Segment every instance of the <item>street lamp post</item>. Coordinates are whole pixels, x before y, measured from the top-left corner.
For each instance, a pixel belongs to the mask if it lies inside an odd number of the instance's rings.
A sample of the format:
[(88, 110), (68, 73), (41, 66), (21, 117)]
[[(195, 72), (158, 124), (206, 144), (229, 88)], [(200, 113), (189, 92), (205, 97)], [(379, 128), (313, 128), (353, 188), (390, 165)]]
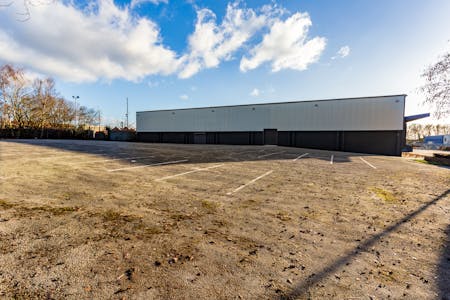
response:
[(75, 106), (75, 124), (76, 128), (78, 126), (77, 113), (77, 99), (81, 98), (78, 96), (72, 96), (73, 100), (74, 98)]

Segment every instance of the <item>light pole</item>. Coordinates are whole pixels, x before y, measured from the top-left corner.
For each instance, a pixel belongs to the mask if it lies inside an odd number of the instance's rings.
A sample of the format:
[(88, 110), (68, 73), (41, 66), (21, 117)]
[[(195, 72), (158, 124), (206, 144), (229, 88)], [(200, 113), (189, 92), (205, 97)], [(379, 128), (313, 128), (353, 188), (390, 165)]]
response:
[(77, 99), (81, 98), (78, 96), (72, 96), (73, 100), (74, 98), (75, 106), (75, 124), (76, 128), (78, 124), (77, 120), (78, 122), (77, 117)]
[(129, 125), (128, 120), (128, 115), (129, 117), (128, 110), (128, 96), (126, 99), (126, 124), (127, 130)]

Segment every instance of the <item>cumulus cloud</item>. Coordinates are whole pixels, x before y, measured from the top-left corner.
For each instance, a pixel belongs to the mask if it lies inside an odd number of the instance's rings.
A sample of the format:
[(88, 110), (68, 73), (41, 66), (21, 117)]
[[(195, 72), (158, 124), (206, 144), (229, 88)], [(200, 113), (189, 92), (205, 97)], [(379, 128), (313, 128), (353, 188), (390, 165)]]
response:
[(340, 48), (337, 53), (335, 57), (334, 55), (332, 58), (333, 60), (337, 58), (343, 58), (347, 57), (350, 53), (350, 47), (348, 46), (344, 46)]
[(296, 13), (285, 20), (277, 20), (271, 27), (269, 32), (264, 35), (262, 42), (257, 45), (250, 50), (250, 56), (246, 56), (241, 59), (240, 68), (243, 72), (254, 69), (266, 62), (271, 62), (272, 71), (275, 72), (285, 69), (304, 70), (311, 64), (317, 61), (322, 53), (326, 45), (326, 39), (322, 37), (315, 37), (308, 40), (308, 31), (312, 24), (310, 17), (307, 13)]
[(217, 16), (210, 10), (205, 8), (197, 10), (197, 20), (194, 32), (189, 37), (189, 54), (185, 56), (185, 64), (183, 69), (179, 75), (182, 78), (190, 77), (204, 68), (213, 68), (218, 66), (221, 61), (231, 60), (233, 54), (239, 49), (257, 32), (264, 27), (273, 22), (274, 19), (285, 11), (276, 7), (263, 6), (259, 12), (248, 8), (240, 8), (238, 1), (227, 6), (226, 13), (221, 23), (217, 25)]
[(189, 98), (189, 96), (185, 94), (183, 94), (178, 97), (183, 100), (188, 100)]
[(260, 93), (259, 89), (255, 88), (251, 91), (250, 95), (254, 97), (256, 97), (260, 95)]
[[(67, 81), (80, 82), (121, 79), (132, 81), (138, 81), (152, 75), (177, 75), (181, 78), (188, 78), (205, 69), (218, 67), (222, 62), (241, 58), (240, 69), (244, 71), (253, 69), (265, 62), (272, 62), (272, 70), (276, 71), (287, 68), (302, 70), (318, 59), (325, 45), (325, 38), (318, 37), (308, 40), (307, 35), (311, 22), (309, 15), (297, 13), (289, 17), (290, 13), (273, 3), (254, 9), (245, 7), (241, 2), (229, 3), (223, 18), (219, 21), (213, 11), (206, 8), (197, 8), (197, 18), (193, 32), (187, 38), (188, 43), (185, 50), (177, 52), (164, 45), (158, 24), (148, 18), (139, 16), (133, 13), (133, 8), (145, 2), (150, 2), (155, 4), (168, 3), (168, 0), (133, 0), (128, 6), (120, 7), (114, 4), (113, 0), (95, 0), (82, 10), (71, 1), (63, 2), (56, 1), (49, 5), (29, 6), (31, 18), (24, 22), (17, 22), (16, 13), (21, 7), (0, 7), (0, 63), (12, 63), (40, 73), (54, 76)], [(254, 47), (250, 46), (256, 41), (262, 41)], [(250, 47), (250, 53), (241, 56)], [(19, 5), (20, 1), (15, 1), (13, 5)]]
[(157, 24), (145, 18), (136, 18), (132, 16), (127, 8), (120, 9), (110, 0), (99, 0), (94, 6), (81, 11), (70, 4), (55, 2), (50, 5), (42, 5), (30, 7), (31, 18), (25, 22), (16, 22), (13, 9), (0, 9), (0, 60), (28, 67), (70, 81), (94, 81), (102, 78), (109, 80), (119, 78), (134, 81), (153, 74), (167, 75), (176, 71), (180, 63), (176, 53), (163, 45)]

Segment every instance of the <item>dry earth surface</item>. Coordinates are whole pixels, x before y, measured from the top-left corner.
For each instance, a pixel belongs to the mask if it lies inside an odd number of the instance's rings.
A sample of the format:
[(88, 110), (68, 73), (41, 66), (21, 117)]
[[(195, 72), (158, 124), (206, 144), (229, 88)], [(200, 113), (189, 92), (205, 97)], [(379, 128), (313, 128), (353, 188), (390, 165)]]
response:
[(450, 299), (450, 169), (419, 163), (405, 158), (267, 146), (183, 145), (54, 140), (1, 140), (0, 145), (0, 298), (85, 299), (302, 299), (310, 298), (369, 299)]

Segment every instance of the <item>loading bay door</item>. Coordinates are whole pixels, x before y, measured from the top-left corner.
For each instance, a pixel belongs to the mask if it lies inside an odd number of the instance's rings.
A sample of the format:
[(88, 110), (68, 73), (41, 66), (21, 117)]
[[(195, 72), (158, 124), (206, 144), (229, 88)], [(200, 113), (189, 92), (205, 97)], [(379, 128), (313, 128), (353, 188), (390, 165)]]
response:
[(277, 129), (264, 129), (264, 144), (269, 145), (277, 145), (278, 143), (278, 134)]

